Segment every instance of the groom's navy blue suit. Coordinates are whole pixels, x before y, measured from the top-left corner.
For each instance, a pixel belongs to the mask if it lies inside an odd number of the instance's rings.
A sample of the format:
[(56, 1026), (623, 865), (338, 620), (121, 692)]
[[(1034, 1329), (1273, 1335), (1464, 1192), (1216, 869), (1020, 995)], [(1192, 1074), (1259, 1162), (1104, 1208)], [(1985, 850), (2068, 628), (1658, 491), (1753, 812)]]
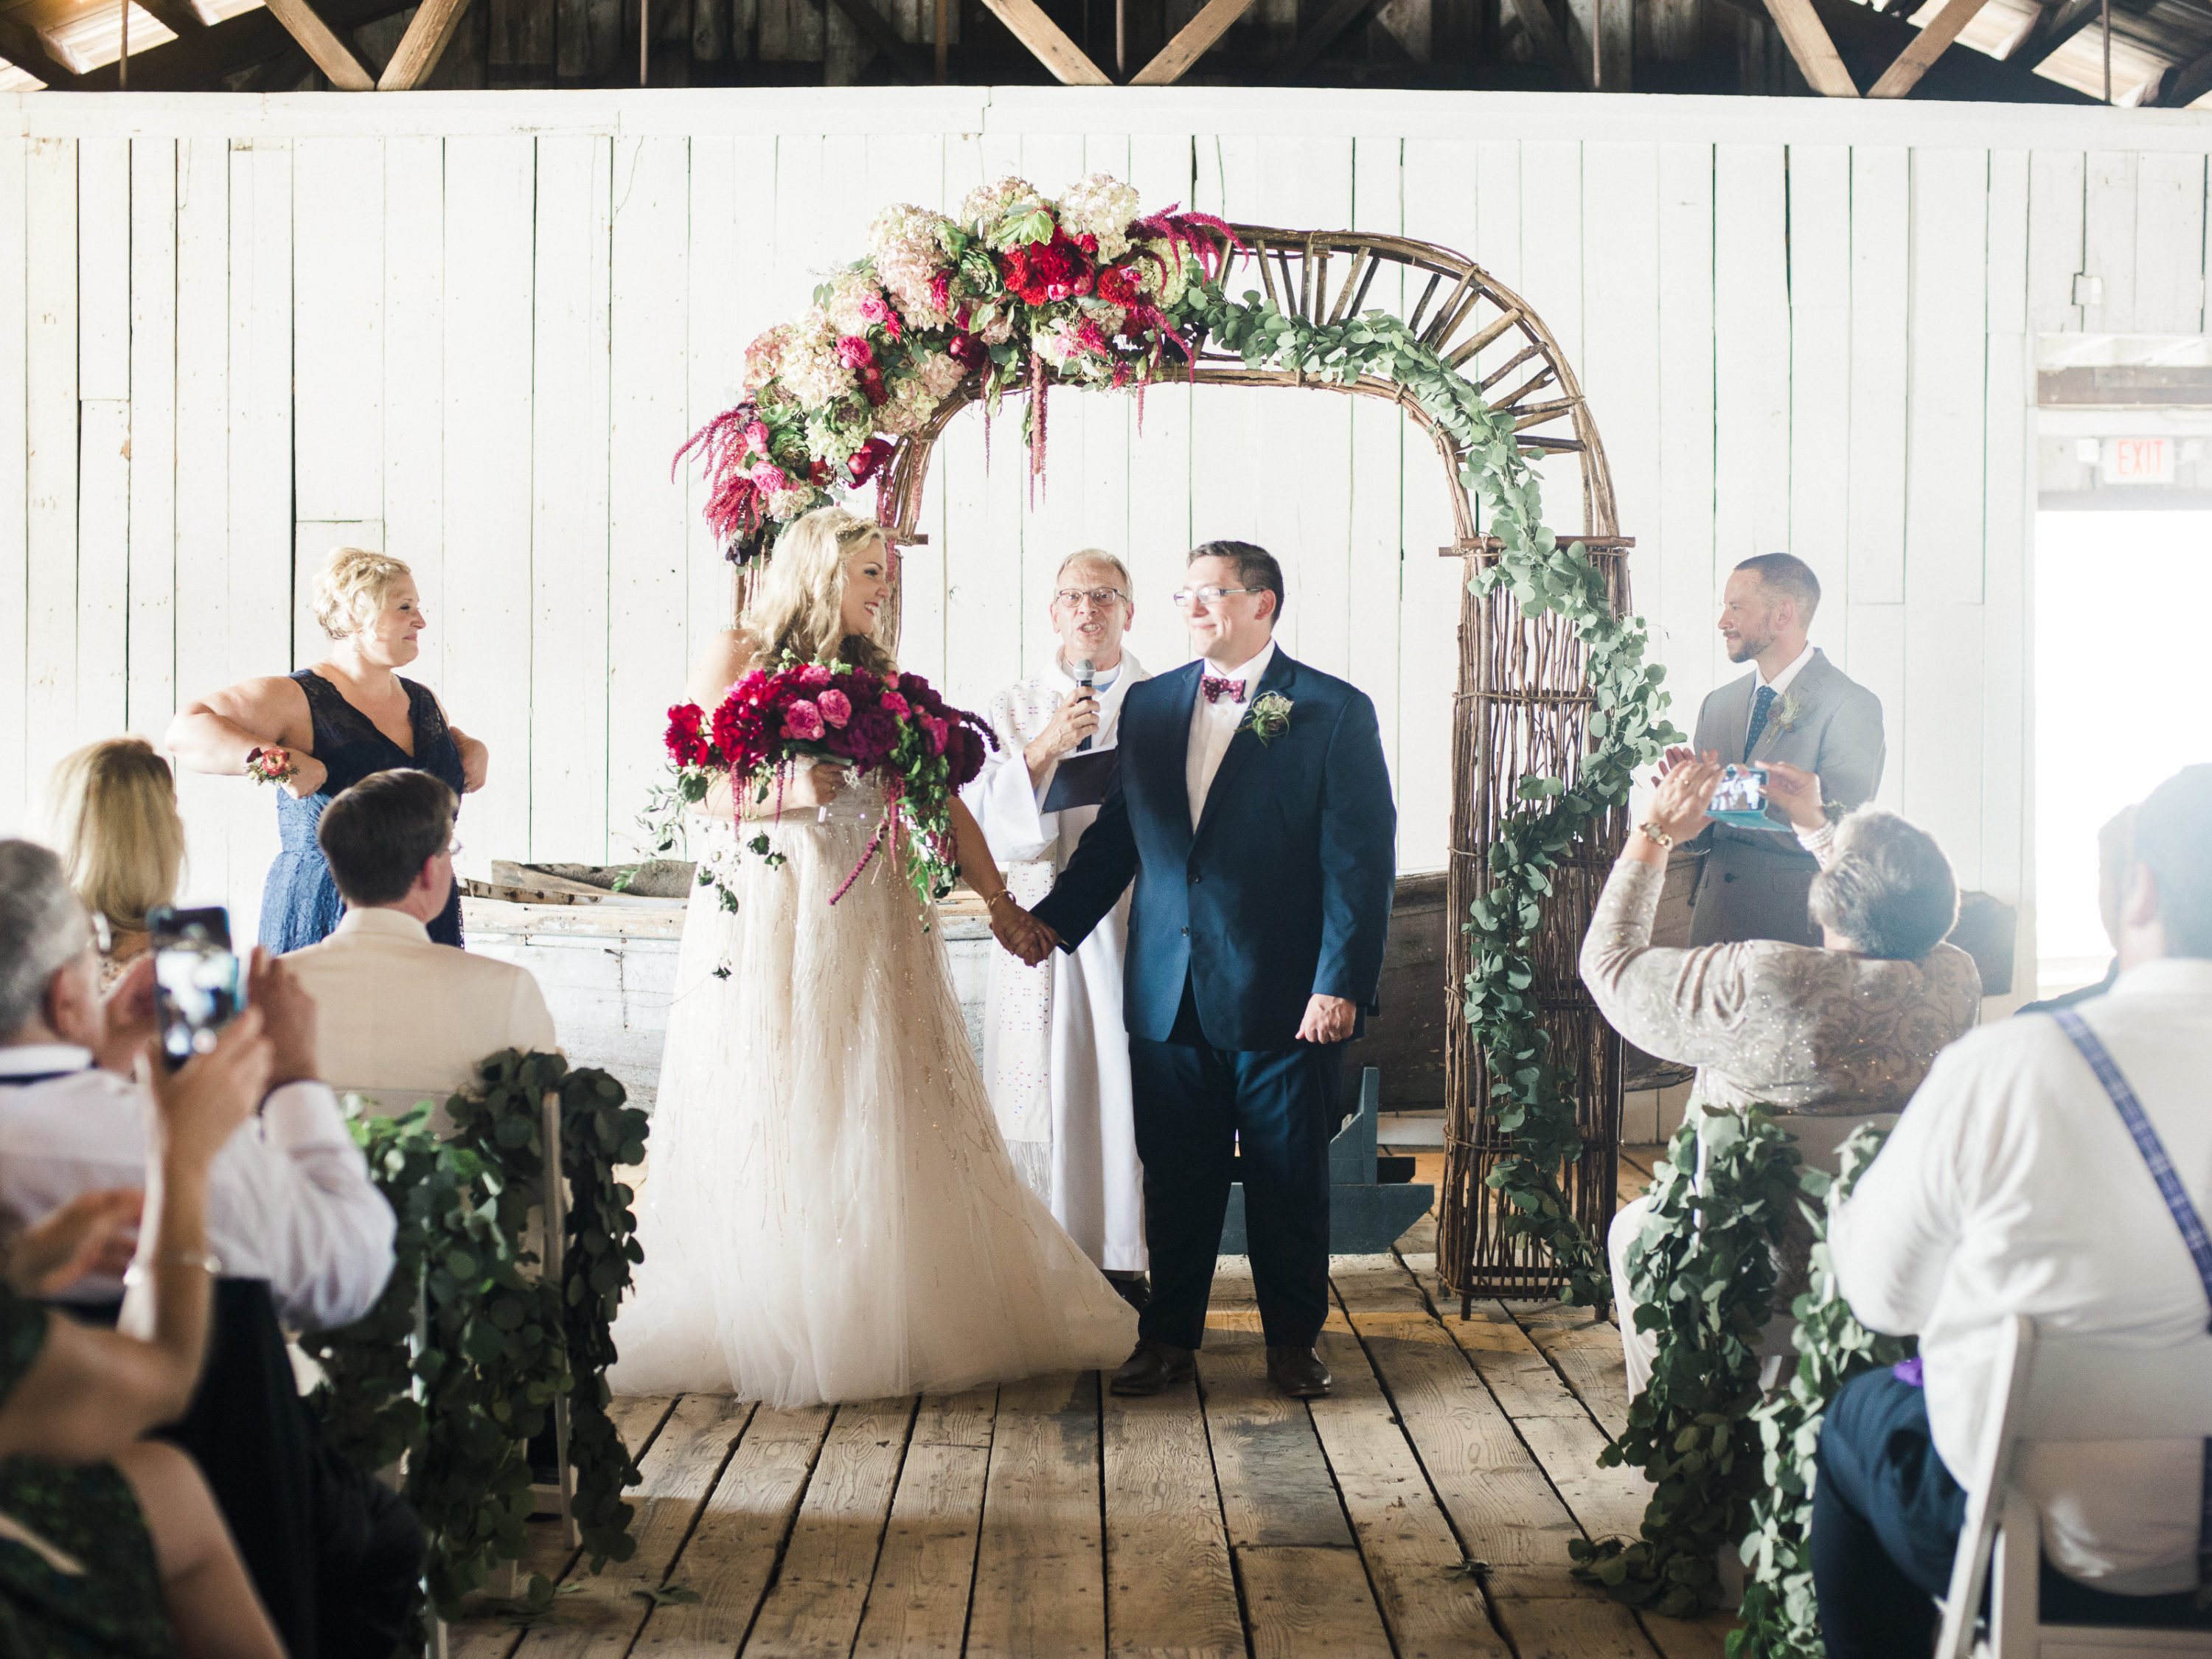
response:
[(1251, 699), (1278, 692), (1291, 702), (1288, 729), (1266, 743), (1241, 728), (1227, 745), (1194, 829), (1185, 771), (1202, 661), (1132, 687), (1119, 718), (1121, 765), (1096, 820), (1036, 914), (1072, 950), (1134, 881), (1124, 995), (1153, 1289), (1141, 1334), (1188, 1349), (1200, 1346), (1235, 1155), (1243, 1176), (1255, 1286), (1268, 1346), (1308, 1347), (1316, 1342), (1328, 1312), (1328, 1142), (1337, 1127), (1340, 1044), (1301, 1044), (1296, 1036), (1311, 995), (1338, 996), (1367, 1010), (1377, 987), (1395, 887), (1395, 806), (1373, 705), (1356, 687), (1290, 659), (1279, 646)]

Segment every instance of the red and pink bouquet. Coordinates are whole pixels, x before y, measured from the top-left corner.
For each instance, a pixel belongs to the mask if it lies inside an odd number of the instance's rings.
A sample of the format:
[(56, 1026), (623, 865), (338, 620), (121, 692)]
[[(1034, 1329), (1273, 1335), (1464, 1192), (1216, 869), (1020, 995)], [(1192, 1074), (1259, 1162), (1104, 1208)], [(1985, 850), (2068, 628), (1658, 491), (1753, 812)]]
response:
[[(800, 664), (788, 659), (777, 670), (757, 669), (733, 685), (711, 715), (693, 702), (671, 708), (665, 744), (677, 772), (676, 797), (685, 805), (702, 801), (717, 778), (730, 776), (733, 793), (750, 788), (756, 802), (767, 802), (794, 764), (842, 763), (860, 777), (880, 780), (892, 808), (831, 902), (842, 896), (874, 855), (895, 818), (906, 826), (908, 878), (925, 905), (951, 892), (957, 872), (950, 812), (952, 796), (980, 771), (992, 732), (980, 716), (949, 706), (926, 680), (914, 674), (882, 675), (844, 664)], [(764, 830), (747, 844), (772, 865), (782, 861)], [(702, 882), (713, 882), (712, 865), (702, 864)], [(733, 897), (725, 887), (722, 901), (734, 907)]]

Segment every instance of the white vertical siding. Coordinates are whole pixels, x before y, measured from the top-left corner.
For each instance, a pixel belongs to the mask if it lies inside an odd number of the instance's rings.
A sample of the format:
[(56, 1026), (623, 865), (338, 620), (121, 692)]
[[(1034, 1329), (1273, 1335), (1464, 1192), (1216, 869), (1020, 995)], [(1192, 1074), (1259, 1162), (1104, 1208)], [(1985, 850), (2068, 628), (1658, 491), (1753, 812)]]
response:
[[(72, 744), (123, 728), (158, 735), (179, 699), (248, 674), (286, 672), (321, 648), (303, 613), (307, 568), (334, 540), (380, 544), (415, 566), (432, 622), (419, 673), (494, 753), (491, 787), (470, 804), (469, 859), (621, 857), (659, 764), (659, 717), (728, 605), (729, 577), (699, 523), (696, 474), (669, 475), (673, 450), (737, 393), (743, 345), (864, 248), (869, 222), (896, 199), (952, 209), (973, 185), (1014, 170), (1050, 191), (1092, 170), (1128, 178), (1150, 208), (1174, 202), (1285, 228), (1398, 230), (1471, 252), (1546, 318), (1581, 376), (1607, 443), (1638, 599), (1686, 726), (1702, 694), (1730, 674), (1711, 626), (1719, 585), (1736, 559), (1787, 547), (1814, 564), (1828, 593), (1815, 637), (1887, 708), (1891, 761), (1882, 794), (1940, 832), (1966, 882), (2019, 900), (2029, 871), (2027, 551), (2032, 335), (2051, 330), (2202, 330), (2209, 122), (2160, 112), (1834, 108), (1810, 100), (1595, 100), (1249, 92), (1223, 96), (871, 92), (334, 100), (0, 101), (0, 823), (21, 822), (45, 768)], [(1019, 404), (959, 418), (943, 440), (905, 575), (905, 659), (973, 706), (1044, 658), (1057, 560), (1084, 544), (1121, 553), (1133, 571), (1136, 651), (1157, 671), (1184, 655), (1167, 595), (1194, 538), (1255, 538), (1283, 555), (1293, 584), (1285, 643), (1375, 696), (1400, 796), (1404, 866), (1442, 862), (1458, 578), (1434, 452), (1387, 407), (1329, 395), (1165, 385), (1136, 401), (1062, 390), (1052, 397), (1048, 477), (1031, 502)], [(185, 779), (195, 892), (230, 901), (250, 931), (274, 834), (270, 801), (239, 781)], [(1571, 469), (1547, 464), (1547, 501), (1560, 528), (1579, 524)], [(1370, 302), (1399, 308), (1413, 298), (1389, 275)], [(2075, 275), (2102, 278), (2098, 304), (2076, 304)]]

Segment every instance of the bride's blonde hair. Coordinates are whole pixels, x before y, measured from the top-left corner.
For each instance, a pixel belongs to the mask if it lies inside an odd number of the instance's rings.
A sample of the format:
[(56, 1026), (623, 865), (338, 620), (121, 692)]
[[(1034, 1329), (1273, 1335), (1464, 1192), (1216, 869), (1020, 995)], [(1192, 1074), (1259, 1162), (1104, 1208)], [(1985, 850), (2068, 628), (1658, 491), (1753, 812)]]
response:
[(777, 538), (767, 567), (755, 584), (739, 625), (764, 665), (771, 665), (787, 653), (803, 661), (825, 663), (841, 660), (878, 672), (894, 672), (896, 665), (875, 633), (847, 635), (842, 618), (848, 562), (871, 539), (884, 546), (888, 562), (888, 543), (879, 522), (830, 505), (799, 517)]

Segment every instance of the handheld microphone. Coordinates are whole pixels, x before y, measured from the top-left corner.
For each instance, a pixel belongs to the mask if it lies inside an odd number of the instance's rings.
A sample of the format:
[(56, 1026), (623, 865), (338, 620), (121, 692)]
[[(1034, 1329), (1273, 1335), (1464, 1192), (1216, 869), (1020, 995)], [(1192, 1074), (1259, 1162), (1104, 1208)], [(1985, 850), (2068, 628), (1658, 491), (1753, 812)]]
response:
[[(1087, 691), (1094, 690), (1096, 671), (1092, 659), (1086, 658), (1078, 660), (1073, 665), (1073, 674), (1079, 689)], [(1092, 748), (1093, 738), (1086, 735), (1076, 746), (1078, 752)]]

